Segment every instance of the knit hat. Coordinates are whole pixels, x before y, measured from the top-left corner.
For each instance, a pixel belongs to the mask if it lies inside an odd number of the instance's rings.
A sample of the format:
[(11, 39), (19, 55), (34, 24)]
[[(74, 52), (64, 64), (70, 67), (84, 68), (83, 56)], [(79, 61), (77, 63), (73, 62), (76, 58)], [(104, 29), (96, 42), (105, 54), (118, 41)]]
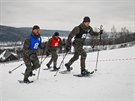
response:
[(87, 15), (85, 18), (84, 16), (83, 22), (90, 22), (91, 21), (89, 17)]
[(41, 28), (37, 25), (34, 25), (32, 29), (32, 30), (36, 29), (40, 29)]
[(54, 36), (59, 36), (59, 34), (60, 33), (56, 32), (55, 31)]

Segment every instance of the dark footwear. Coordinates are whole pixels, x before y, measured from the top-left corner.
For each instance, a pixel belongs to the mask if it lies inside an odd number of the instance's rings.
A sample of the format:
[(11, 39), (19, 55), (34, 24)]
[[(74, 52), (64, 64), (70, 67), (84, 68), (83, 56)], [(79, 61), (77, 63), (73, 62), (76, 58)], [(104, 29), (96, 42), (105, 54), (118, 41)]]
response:
[(53, 68), (53, 71), (58, 71), (59, 69), (59, 67), (58, 69), (55, 65)]
[(67, 64), (65, 64), (65, 66), (67, 70), (67, 71), (71, 71), (73, 69)]
[(51, 66), (48, 64), (45, 65), (49, 68), (47, 69), (51, 69)]
[(81, 69), (81, 74), (82, 76), (86, 76), (90, 75), (90, 72), (89, 71), (85, 69)]
[(23, 82), (26, 83), (31, 83), (33, 81), (29, 81), (29, 79), (24, 79)]

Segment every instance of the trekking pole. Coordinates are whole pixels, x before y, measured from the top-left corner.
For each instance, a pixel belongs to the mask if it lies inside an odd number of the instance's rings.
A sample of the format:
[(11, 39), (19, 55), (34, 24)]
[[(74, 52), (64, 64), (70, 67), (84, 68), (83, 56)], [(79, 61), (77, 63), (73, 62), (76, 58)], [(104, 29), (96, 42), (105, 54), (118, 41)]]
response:
[[(39, 77), (41, 66), (40, 67), (38, 73), (37, 79), (39, 79)], [(41, 60), (41, 65), (47, 57), (47, 55), (42, 62)]]
[(67, 51), (63, 58), (58, 68), (58, 70), (57, 70), (55, 75), (53, 76), (56, 76), (61, 66), (64, 61), (65, 57), (66, 57), (68, 53)]
[(41, 65), (43, 62), (47, 57), (47, 55), (44, 59), (43, 61), (43, 56), (45, 52), (45, 48), (44, 50), (41, 58), (41, 61), (40, 66), (38, 72), (37, 79), (39, 79), (40, 69), (41, 69)]
[[(62, 54), (64, 59), (64, 46), (62, 49)], [(64, 60), (63, 63), (62, 68), (64, 68)]]
[(43, 63), (48, 56), (46, 56), (43, 60), (42, 62), (41, 60), (41, 65)]
[(9, 71), (9, 75), (10, 74), (17, 69), (23, 65), (25, 64), (23, 63), (21, 64), (15, 68)]
[[(96, 64), (95, 71), (97, 71), (97, 67), (99, 58), (99, 47), (98, 49), (97, 55)], [(100, 35), (99, 46), (101, 45), (101, 33)], [(100, 25), (100, 31), (104, 29), (102, 29), (103, 27), (103, 25)]]

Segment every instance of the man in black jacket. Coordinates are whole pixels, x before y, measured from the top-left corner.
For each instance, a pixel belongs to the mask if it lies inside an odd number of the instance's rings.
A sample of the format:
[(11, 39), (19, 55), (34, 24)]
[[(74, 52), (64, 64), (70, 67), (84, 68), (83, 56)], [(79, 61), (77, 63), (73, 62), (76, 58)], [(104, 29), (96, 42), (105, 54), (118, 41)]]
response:
[(67, 69), (67, 71), (70, 71), (71, 69), (71, 67), (70, 67), (74, 62), (75, 61), (79, 58), (79, 55), (81, 55), (81, 74), (84, 76), (89, 74), (90, 72), (84, 68), (86, 67), (85, 64), (86, 57), (87, 55), (84, 49), (83, 50), (83, 45), (85, 40), (87, 36), (87, 34), (88, 34), (96, 36), (100, 34), (102, 34), (103, 30), (102, 30), (99, 32), (94, 32), (91, 26), (90, 25), (90, 19), (87, 15), (86, 17), (84, 17), (83, 21), (80, 25), (75, 27), (71, 32), (68, 37), (66, 45), (66, 48), (67, 52), (70, 50), (71, 46), (71, 41), (74, 36), (75, 38), (74, 42), (73, 40), (73, 45), (75, 50), (74, 55), (69, 61), (69, 62), (65, 64), (65, 65)]

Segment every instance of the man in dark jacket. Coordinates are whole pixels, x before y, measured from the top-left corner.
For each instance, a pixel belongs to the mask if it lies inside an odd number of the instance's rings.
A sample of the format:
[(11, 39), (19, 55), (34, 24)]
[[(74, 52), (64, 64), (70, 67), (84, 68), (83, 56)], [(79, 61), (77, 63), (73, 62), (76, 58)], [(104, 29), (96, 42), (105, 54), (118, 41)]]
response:
[(57, 32), (55, 32), (53, 36), (51, 37), (53, 38), (50, 38), (47, 44), (46, 49), (46, 54), (51, 54), (51, 58), (49, 62), (48, 62), (46, 66), (47, 66), (49, 70), (51, 67), (50, 66), (52, 63), (53, 61), (53, 71), (57, 71), (58, 70), (57, 65), (57, 58), (58, 60), (57, 50), (60, 43), (61, 45), (61, 38), (59, 37), (59, 33)]
[(65, 64), (65, 65), (67, 69), (67, 71), (70, 71), (71, 69), (71, 67), (70, 67), (74, 62), (75, 61), (79, 58), (79, 55), (81, 55), (81, 74), (84, 76), (89, 74), (90, 73), (89, 71), (85, 69), (85, 62), (87, 54), (86, 53), (84, 49), (83, 50), (83, 45), (85, 40), (87, 36), (87, 34), (93, 35), (97, 36), (96, 35), (102, 34), (103, 31), (98, 32), (94, 32), (91, 26), (90, 25), (90, 18), (88, 17), (84, 17), (83, 22), (78, 26), (73, 29), (69, 35), (67, 40), (66, 47), (67, 52), (70, 50), (71, 46), (71, 41), (74, 36), (75, 38), (74, 42), (73, 40), (73, 45), (75, 50), (74, 55), (69, 61), (69, 62)]
[(39, 33), (40, 31), (40, 27), (36, 25), (34, 26), (33, 26), (31, 35), (25, 40), (23, 47), (23, 59), (25, 63), (26, 67), (25, 73), (24, 76), (24, 83), (30, 83), (29, 79), (28, 78), (28, 77), (33, 75), (33, 72), (32, 71), (39, 68), (40, 66), (39, 60), (37, 56), (37, 53), (36, 53), (39, 48), (41, 48), (41, 38)]

